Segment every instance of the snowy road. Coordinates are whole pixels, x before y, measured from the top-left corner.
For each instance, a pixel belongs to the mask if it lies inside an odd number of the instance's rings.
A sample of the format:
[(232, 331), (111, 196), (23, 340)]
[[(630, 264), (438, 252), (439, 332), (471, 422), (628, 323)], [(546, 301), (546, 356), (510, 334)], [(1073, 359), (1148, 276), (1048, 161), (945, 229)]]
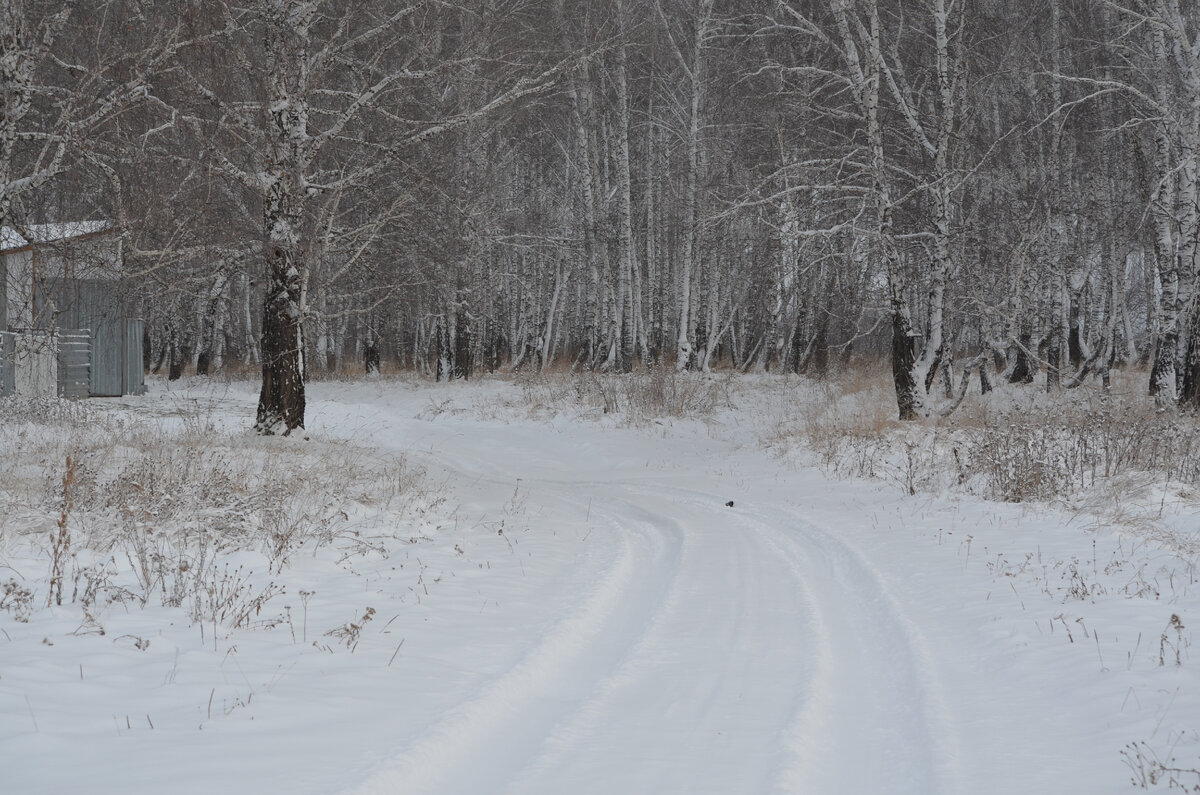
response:
[[(763, 448), (794, 396), (766, 380), (705, 420), (651, 422), (635, 427), (570, 406), (533, 410), (517, 384), (487, 381), (445, 385), (398, 382), (313, 384), (308, 439), (258, 440), (244, 428), (257, 399), (254, 385), (207, 382), (96, 407), (118, 413), (122, 423), (208, 423), (232, 450), (271, 451), (293, 468), (318, 459), (350, 463), (351, 473), (328, 469), (344, 507), (331, 538), (296, 549), (271, 579), (281, 587), (251, 627), (207, 627), (154, 595), (143, 608), (120, 600), (97, 603), (94, 620), (75, 603), (36, 610), (28, 622), (0, 609), (0, 792), (294, 793), (300, 795), (650, 795), (1123, 793), (1160, 758), (1174, 760), (1178, 785), (1200, 785), (1200, 671), (1190, 658), (1197, 564), (1112, 525), (1052, 507), (988, 503), (963, 494), (909, 496), (897, 481), (832, 481), (800, 456), (782, 459)], [(35, 535), (17, 535), (0, 567), (44, 590), (46, 562)], [(1148, 513), (1193, 533), (1200, 516), (1185, 498), (1174, 508), (1161, 494)], [(219, 571), (253, 571), (262, 589), (268, 560), (260, 549), (232, 550)], [(116, 556), (108, 564), (114, 581), (135, 588)]]
[[(928, 676), (922, 639), (868, 563), (829, 532), (806, 520), (779, 486), (755, 489), (733, 471), (738, 493), (694, 490), (696, 483), (727, 481), (708, 470), (719, 460), (662, 447), (643, 461), (630, 461), (628, 451), (561, 429), (549, 438), (491, 424), (444, 434), (431, 422), (414, 445), (453, 482), (521, 487), (541, 511), (587, 528), (608, 550), (578, 576), (583, 599), (557, 616), (508, 672), (456, 702), (352, 793), (595, 793), (948, 792), (954, 733)], [(404, 417), (375, 415), (373, 422), (399, 431), (379, 438), (413, 438), (413, 426)], [(858, 752), (853, 765), (846, 765), (847, 747)]]

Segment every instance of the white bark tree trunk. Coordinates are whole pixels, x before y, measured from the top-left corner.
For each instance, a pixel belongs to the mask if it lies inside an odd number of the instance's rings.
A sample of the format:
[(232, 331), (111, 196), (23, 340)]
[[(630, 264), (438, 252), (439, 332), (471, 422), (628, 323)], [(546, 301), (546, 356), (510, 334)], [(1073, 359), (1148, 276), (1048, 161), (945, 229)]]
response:
[(634, 329), (632, 292), (636, 253), (633, 234), (632, 179), (629, 132), (630, 124), (625, 35), (625, 2), (617, 0), (616, 9), (622, 40), (616, 49), (616, 122), (617, 144), (616, 158), (618, 205), (618, 278), (611, 325), (609, 334), (610, 347), (606, 367), (619, 372), (628, 372), (632, 366)]
[(701, 163), (702, 114), (704, 109), (707, 85), (707, 73), (706, 42), (712, 18), (713, 0), (698, 0), (692, 48), (686, 60), (682, 52), (676, 52), (687, 70), (689, 92), (688, 125), (686, 134), (687, 162), (686, 186), (683, 202), (683, 222), (679, 274), (679, 323), (676, 347), (676, 370), (687, 370), (692, 364), (695, 354), (695, 307), (693, 303), (693, 281), (699, 258), (697, 241), (699, 186)]

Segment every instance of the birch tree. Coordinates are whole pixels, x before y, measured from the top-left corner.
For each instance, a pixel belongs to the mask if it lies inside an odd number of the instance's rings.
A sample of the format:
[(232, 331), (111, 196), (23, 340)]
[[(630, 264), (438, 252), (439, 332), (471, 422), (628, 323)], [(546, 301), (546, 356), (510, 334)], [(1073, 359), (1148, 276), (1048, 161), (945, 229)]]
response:
[[(290, 432), (305, 425), (305, 320), (314, 312), (309, 292), (316, 267), (330, 256), (353, 262), (385, 237), (397, 213), (384, 209), (405, 197), (405, 169), (428, 142), (544, 90), (569, 70), (568, 63), (553, 63), (518, 74), (476, 104), (439, 113), (450, 75), (478, 61), (462, 55), (454, 13), (470, 13), (415, 0), (412, 4), (364, 3), (349, 7), (333, 0), (260, 0), (247, 6), (222, 5), (209, 8), (211, 28), (220, 32), (249, 76), (233, 80), (223, 64), (204, 64), (204, 53), (193, 52), (179, 64), (188, 77), (177, 90), (191, 93), (185, 121), (211, 140), (204, 156), (261, 207), (262, 382), (255, 426), (260, 433)], [(332, 272), (345, 273), (345, 265), (337, 265)]]
[(172, 23), (155, 17), (136, 2), (106, 2), (82, 6), (70, 0), (0, 0), (0, 226), (14, 221), (14, 206), (23, 196), (44, 190), (68, 169), (86, 162), (114, 173), (102, 159), (101, 142), (105, 125), (137, 104), (154, 103), (151, 81), (180, 43)]
[(690, 0), (686, 7), (686, 16), (669, 19), (661, 0), (656, 0), (656, 8), (669, 48), (683, 76), (683, 89), (679, 99), (685, 110), (684, 144), (686, 151), (686, 160), (682, 206), (681, 235), (677, 281), (677, 308), (676, 369), (684, 370), (692, 366), (696, 350), (696, 304), (693, 290), (699, 257), (698, 237), (704, 118), (708, 85), (708, 49), (714, 25), (714, 0)]
[(1134, 120), (1152, 129), (1154, 178), (1151, 211), (1156, 269), (1159, 283), (1156, 342), (1148, 390), (1160, 404), (1200, 402), (1200, 314), (1195, 307), (1200, 230), (1200, 52), (1195, 42), (1200, 41), (1200, 22), (1175, 0), (1106, 0), (1106, 5), (1129, 34), (1115, 38), (1111, 46), (1128, 66), (1101, 79), (1083, 75), (1071, 78), (1087, 89), (1089, 98), (1118, 92), (1133, 102)]

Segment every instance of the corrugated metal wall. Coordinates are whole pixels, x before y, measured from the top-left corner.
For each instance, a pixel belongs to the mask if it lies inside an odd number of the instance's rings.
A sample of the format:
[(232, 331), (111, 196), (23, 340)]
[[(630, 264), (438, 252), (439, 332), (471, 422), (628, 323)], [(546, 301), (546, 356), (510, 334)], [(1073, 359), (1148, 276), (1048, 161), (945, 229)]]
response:
[(91, 343), (91, 334), (86, 330), (59, 330), (58, 335), (58, 395), (65, 398), (81, 399), (89, 397), (91, 382), (91, 365), (90, 361)]
[(15, 347), (16, 335), (6, 332), (0, 332), (0, 396), (12, 396), (15, 392)]
[(0, 255), (0, 332), (6, 331), (9, 325), (8, 312), (8, 278), (7, 255)]
[[(93, 396), (119, 396), (126, 393), (123, 388), (127, 382), (134, 386), (133, 393), (142, 385), (140, 370), (141, 356), (137, 356), (138, 376), (136, 381), (129, 380), (131, 373), (126, 373), (127, 327), (113, 283), (93, 280), (73, 280), (66, 282), (55, 280), (43, 284), (37, 295), (35, 312), (48, 323), (52, 320), (59, 329), (88, 329), (91, 333), (91, 349), (88, 393)], [(141, 347), (140, 336), (137, 341), (137, 349)]]
[(91, 396), (122, 396), (124, 341), (125, 325), (122, 318), (119, 303), (111, 285), (92, 281), (78, 281), (77, 322), (71, 327), (91, 329), (92, 335), (91, 382)]
[(143, 357), (144, 323), (141, 319), (127, 319), (125, 323), (123, 375), (122, 384), (122, 394), (140, 395), (146, 392), (144, 380)]

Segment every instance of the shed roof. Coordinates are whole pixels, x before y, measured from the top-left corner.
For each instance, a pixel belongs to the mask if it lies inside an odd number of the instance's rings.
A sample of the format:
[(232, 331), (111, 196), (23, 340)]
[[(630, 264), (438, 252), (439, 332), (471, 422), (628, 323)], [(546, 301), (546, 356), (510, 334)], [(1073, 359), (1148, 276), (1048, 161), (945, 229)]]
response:
[(107, 221), (76, 221), (72, 222), (28, 225), (16, 228), (8, 227), (0, 227), (0, 253), (7, 252), (28, 247), (75, 239), (110, 230), (113, 226)]
[(25, 247), (29, 241), (13, 228), (5, 226), (0, 228), (0, 252)]

